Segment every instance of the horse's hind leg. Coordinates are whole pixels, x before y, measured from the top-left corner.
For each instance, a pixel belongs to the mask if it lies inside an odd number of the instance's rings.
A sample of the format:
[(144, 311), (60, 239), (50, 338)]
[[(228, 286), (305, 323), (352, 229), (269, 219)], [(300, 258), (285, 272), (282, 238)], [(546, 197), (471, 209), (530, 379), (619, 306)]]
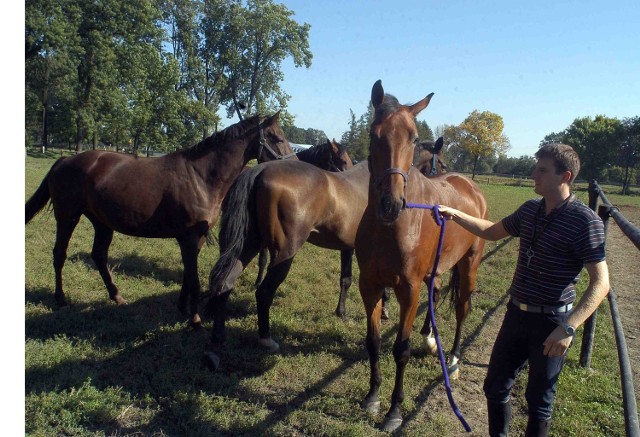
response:
[(258, 315), (258, 326), (259, 330), (260, 344), (266, 348), (271, 352), (275, 352), (279, 349), (279, 345), (271, 338), (270, 331), (269, 312), (277, 289), (287, 276), (294, 258), (291, 257), (273, 266), (273, 257), (272, 263), (267, 270), (266, 275), (262, 283), (256, 292), (256, 296)]
[[(179, 299), (178, 306), (182, 313), (189, 317), (189, 324), (193, 327), (197, 329), (201, 327), (201, 320), (198, 311), (198, 303), (200, 291), (200, 285), (198, 273), (198, 257), (201, 245), (200, 236), (194, 235), (190, 235), (177, 239), (180, 246), (184, 269), (183, 274), (183, 281)], [(187, 300), (190, 305), (187, 310)]]
[(94, 241), (91, 256), (100, 274), (107, 289), (110, 299), (114, 301), (119, 305), (127, 304), (113, 281), (111, 273), (108, 267), (108, 250), (112, 241), (113, 235), (113, 230), (94, 219), (90, 218), (95, 231)]
[(345, 308), (348, 291), (352, 283), (352, 264), (354, 249), (341, 251), (341, 265), (340, 288), (340, 295), (337, 307), (335, 311), (336, 315), (346, 321), (346, 310)]
[[(437, 344), (434, 335), (434, 331), (431, 325), (430, 310), (429, 300), (427, 294), (427, 305), (425, 313), (425, 320), (420, 332), (423, 337), (423, 344), (426, 352), (432, 355), (437, 355)], [(437, 276), (434, 280), (434, 295), (433, 297), (434, 307), (440, 298), (442, 287), (442, 280), (441, 276)], [(430, 279), (430, 275), (428, 275), (424, 280), (428, 290)]]
[[(455, 302), (456, 318), (456, 331), (450, 358), (449, 369), (451, 379), (457, 379), (459, 375), (458, 362), (461, 357), (461, 349), (460, 345), (462, 329), (463, 324), (467, 317), (471, 306), (471, 295), (475, 287), (476, 281), (477, 269), (479, 262), (480, 256), (474, 255), (462, 258), (457, 265), (459, 288)], [(455, 280), (452, 274), (452, 282)], [(454, 268), (454, 275), (457, 273)]]
[(55, 275), (55, 291), (54, 296), (56, 301), (59, 306), (65, 306), (67, 303), (63, 290), (62, 281), (62, 270), (67, 257), (67, 252), (69, 241), (74, 230), (78, 223), (80, 217), (73, 217), (75, 218), (65, 220), (57, 218), (56, 231), (56, 239), (53, 251), (53, 263)]

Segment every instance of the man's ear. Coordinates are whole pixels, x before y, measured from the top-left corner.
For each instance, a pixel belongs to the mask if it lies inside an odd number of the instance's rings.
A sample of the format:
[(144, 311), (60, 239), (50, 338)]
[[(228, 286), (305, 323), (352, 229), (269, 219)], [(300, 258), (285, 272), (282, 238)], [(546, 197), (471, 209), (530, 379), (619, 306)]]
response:
[(570, 182), (573, 175), (571, 171), (570, 170), (566, 170), (568, 171), (563, 172), (562, 177), (562, 182), (567, 183), (567, 184)]

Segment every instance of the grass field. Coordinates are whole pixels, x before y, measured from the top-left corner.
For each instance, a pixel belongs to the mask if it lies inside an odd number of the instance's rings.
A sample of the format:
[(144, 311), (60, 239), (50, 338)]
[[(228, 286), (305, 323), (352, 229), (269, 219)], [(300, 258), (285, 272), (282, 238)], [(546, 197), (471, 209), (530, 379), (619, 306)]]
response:
[[(364, 347), (365, 327), (364, 313), (355, 280), (347, 304), (348, 319), (345, 323), (333, 315), (338, 296), (339, 253), (307, 245), (299, 252), (288, 277), (278, 291), (271, 313), (272, 334), (283, 347), (278, 355), (266, 355), (257, 348), (257, 323), (253, 285), (258, 267), (253, 263), (241, 277), (228, 305), (227, 342), (219, 370), (214, 374), (201, 365), (201, 356), (209, 340), (209, 332), (200, 334), (187, 328), (175, 305), (181, 282), (182, 265), (176, 240), (142, 239), (116, 234), (109, 255), (114, 278), (129, 305), (117, 308), (110, 300), (90, 257), (93, 235), (89, 222), (83, 217), (71, 241), (63, 276), (69, 307), (57, 308), (53, 297), (54, 279), (51, 253), (55, 236), (55, 221), (51, 213), (43, 212), (25, 227), (25, 433), (34, 436), (73, 435), (220, 436), (296, 435), (375, 436), (383, 414), (371, 418), (357, 406), (368, 390), (368, 358)], [(616, 353), (608, 307), (602, 306), (596, 330), (596, 341), (591, 369), (582, 369), (578, 363), (579, 347), (572, 347), (560, 384), (552, 435), (565, 436), (612, 436), (625, 434)], [(432, 409), (433, 397), (444, 396), (438, 360), (415, 352), (406, 370), (404, 412), (407, 420), (402, 432), (407, 435), (448, 436), (464, 434), (449, 409)], [(486, 314), (497, 306), (509, 286), (517, 252), (516, 241), (505, 244), (487, 243), (486, 252), (493, 252), (480, 267), (478, 290), (474, 295), (473, 308), (463, 333), (468, 346)], [(530, 188), (478, 180), (487, 197), (492, 219), (500, 219), (534, 194)], [(391, 300), (392, 319), (383, 326), (381, 411), (388, 409), (395, 365), (390, 351), (396, 330), (394, 318), (398, 306)], [(26, 157), (25, 193), (30, 197), (54, 161), (49, 158)], [(437, 310), (438, 325), (446, 350), (450, 348), (455, 317), (444, 305)], [(217, 256), (217, 246), (205, 246), (198, 261), (201, 283), (206, 285)], [(640, 205), (640, 198), (606, 193), (612, 203)], [(454, 396), (464, 396), (464, 356), (460, 381), (454, 383)], [(524, 382), (519, 380), (514, 397), (524, 398)], [(514, 435), (522, 431), (522, 422), (514, 422)], [(587, 193), (579, 189), (578, 196), (586, 203)], [(419, 345), (418, 323), (413, 344)]]

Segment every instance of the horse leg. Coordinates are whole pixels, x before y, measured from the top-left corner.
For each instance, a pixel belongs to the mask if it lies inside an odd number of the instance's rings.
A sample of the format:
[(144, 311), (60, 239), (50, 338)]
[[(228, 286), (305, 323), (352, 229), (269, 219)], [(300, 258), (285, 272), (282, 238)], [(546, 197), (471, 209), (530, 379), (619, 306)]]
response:
[[(180, 310), (189, 317), (189, 325), (196, 329), (201, 329), (201, 320), (198, 311), (198, 303), (200, 291), (200, 285), (198, 273), (198, 259), (200, 243), (200, 236), (191, 234), (177, 239), (181, 250), (181, 254), (184, 267), (183, 277), (183, 281), (178, 304)], [(189, 303), (187, 313), (187, 299)]]
[[(437, 354), (437, 344), (434, 336), (434, 332), (431, 324), (429, 299), (427, 299), (427, 305), (425, 315), (425, 320), (420, 332), (423, 337), (423, 346), (428, 354), (436, 356)], [(439, 301), (442, 285), (441, 277), (437, 276), (434, 281), (434, 305)], [(424, 281), (427, 286), (429, 286), (429, 275)]]
[(449, 361), (449, 373), (450, 379), (458, 379), (459, 375), (459, 361), (461, 357), (461, 351), (460, 344), (462, 328), (464, 322), (470, 310), (471, 302), (471, 295), (476, 283), (477, 267), (479, 263), (480, 256), (469, 258), (465, 257), (455, 266), (452, 276), (452, 287), (457, 284), (459, 289), (456, 294), (457, 298), (455, 302), (456, 316), (456, 331)]
[(258, 265), (258, 272), (254, 286), (259, 287), (262, 282), (262, 281), (267, 263), (267, 259), (268, 253), (267, 249), (263, 249), (259, 252)]
[(402, 415), (401, 406), (404, 399), (403, 382), (405, 369), (410, 357), (410, 338), (419, 303), (419, 292), (420, 286), (418, 282), (418, 286), (404, 285), (396, 289), (396, 296), (398, 300), (400, 308), (399, 321), (400, 321), (399, 328), (393, 348), (393, 353), (396, 366), (396, 371), (394, 389), (392, 395), (391, 405), (383, 424), (383, 430), (386, 432), (392, 432), (402, 425)]
[(384, 290), (382, 298), (382, 308), (381, 319), (383, 320), (387, 320), (389, 319), (389, 315), (388, 304), (390, 298), (390, 294), (392, 289), (388, 287), (385, 287)]
[(293, 257), (291, 257), (273, 266), (273, 260), (267, 271), (266, 275), (263, 281), (256, 291), (256, 295), (258, 318), (259, 340), (261, 345), (272, 353), (276, 352), (279, 348), (279, 344), (271, 338), (270, 331), (270, 327), (269, 312), (277, 289), (287, 276), (293, 261)]
[(95, 233), (93, 246), (91, 256), (101, 276), (109, 294), (110, 299), (114, 301), (119, 305), (127, 304), (114, 283), (108, 267), (108, 250), (112, 241), (113, 235), (113, 230), (99, 222), (95, 219), (90, 217)]
[(53, 251), (53, 263), (55, 275), (55, 291), (54, 296), (56, 301), (59, 306), (65, 306), (67, 303), (63, 290), (62, 281), (62, 270), (67, 257), (67, 252), (69, 241), (73, 232), (79, 221), (79, 217), (72, 217), (74, 218), (64, 220), (60, 219), (57, 219), (56, 230), (56, 239)]
[(360, 293), (364, 304), (367, 320), (366, 348), (369, 356), (370, 372), (369, 390), (361, 404), (361, 408), (372, 414), (377, 414), (380, 408), (379, 389), (382, 379), (379, 362), (381, 343), (380, 327), (381, 307), (381, 299), (383, 291), (383, 287), (374, 286), (366, 283), (366, 279), (361, 274), (359, 282)]
[(340, 295), (337, 307), (335, 311), (336, 315), (346, 321), (346, 310), (345, 308), (348, 291), (352, 283), (352, 262), (354, 250), (355, 249), (341, 250), (341, 265), (340, 288)]

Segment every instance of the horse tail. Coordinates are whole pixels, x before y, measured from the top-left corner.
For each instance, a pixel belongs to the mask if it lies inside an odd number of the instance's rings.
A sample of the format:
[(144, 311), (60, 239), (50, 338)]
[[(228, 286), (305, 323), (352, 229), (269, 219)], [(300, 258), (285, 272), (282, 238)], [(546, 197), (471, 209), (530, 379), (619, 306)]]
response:
[[(252, 238), (257, 238), (257, 229), (255, 221), (255, 182), (265, 166), (256, 166), (241, 173), (236, 179), (225, 197), (221, 206), (222, 215), (221, 216), (219, 236), (220, 254), (219, 258), (212, 270), (209, 279), (209, 290), (214, 296), (224, 291), (224, 283), (240, 256), (248, 240)], [(210, 309), (208, 304), (211, 300), (205, 306), (205, 313)]]
[(49, 171), (34, 194), (28, 200), (25, 205), (25, 224), (29, 223), (35, 215), (39, 212), (46, 206), (50, 199), (49, 180), (51, 172), (59, 163), (63, 158), (59, 158), (54, 164)]

